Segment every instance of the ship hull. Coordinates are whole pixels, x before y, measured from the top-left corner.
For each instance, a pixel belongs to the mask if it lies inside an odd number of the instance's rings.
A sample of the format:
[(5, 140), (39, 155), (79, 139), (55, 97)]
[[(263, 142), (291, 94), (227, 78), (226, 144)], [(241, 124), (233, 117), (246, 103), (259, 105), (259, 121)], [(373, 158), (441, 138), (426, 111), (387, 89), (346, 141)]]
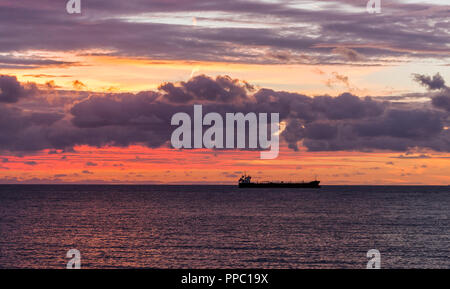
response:
[(320, 184), (319, 186), (320, 181), (311, 181), (313, 182), (303, 183), (252, 183), (240, 183), (238, 184), (239, 188), (320, 188)]

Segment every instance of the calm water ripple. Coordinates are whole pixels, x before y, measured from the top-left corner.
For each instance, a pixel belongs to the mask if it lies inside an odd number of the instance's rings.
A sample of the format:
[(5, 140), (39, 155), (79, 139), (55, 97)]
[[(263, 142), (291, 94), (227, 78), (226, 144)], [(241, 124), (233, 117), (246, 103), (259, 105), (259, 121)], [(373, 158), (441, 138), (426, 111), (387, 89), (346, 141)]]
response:
[(381, 253), (381, 267), (386, 268), (450, 268), (450, 187), (344, 186), (327, 186), (320, 189), (241, 189), (231, 186), (114, 186), (92, 185), (0, 185), (0, 268), (64, 268), (68, 260), (64, 256), (69, 249), (75, 248), (81, 251), (82, 268), (365, 268), (367, 262), (366, 253), (369, 249), (378, 249)]

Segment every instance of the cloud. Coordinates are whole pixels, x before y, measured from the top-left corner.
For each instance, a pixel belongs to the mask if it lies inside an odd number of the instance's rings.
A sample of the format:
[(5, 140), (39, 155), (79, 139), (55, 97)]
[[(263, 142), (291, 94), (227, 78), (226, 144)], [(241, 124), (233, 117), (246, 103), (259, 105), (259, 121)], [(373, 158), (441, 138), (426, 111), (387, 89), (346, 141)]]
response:
[(333, 71), (332, 76), (334, 76), (326, 81), (326, 85), (331, 88), (332, 88), (335, 83), (343, 83), (349, 90), (350, 88), (349, 78), (347, 76), (339, 74)]
[(204, 75), (200, 75), (192, 78), (187, 82), (181, 82), (177, 85), (170, 83), (165, 83), (159, 86), (159, 90), (165, 94), (162, 96), (172, 102), (179, 103), (186, 103), (192, 100), (201, 101), (228, 102), (232, 102), (240, 99), (244, 99), (248, 97), (248, 92), (252, 91), (255, 88), (246, 82), (242, 82), (236, 79), (233, 79), (228, 76), (217, 76), (215, 80)]
[(400, 155), (396, 157), (392, 157), (392, 158), (407, 159), (427, 159), (432, 158), (428, 155), (424, 154), (419, 154), (421, 155)]
[(332, 53), (334, 53), (342, 56), (344, 59), (355, 62), (364, 60), (364, 56), (358, 53), (356, 50), (347, 48), (345, 47), (337, 47), (333, 49), (332, 48)]
[(445, 110), (448, 112), (450, 112), (450, 90), (447, 90), (447, 91), (443, 93), (432, 98), (432, 103), (435, 107), (444, 109)]
[(54, 174), (54, 178), (58, 178), (65, 177), (68, 175), (66, 174)]
[(27, 92), (25, 88), (18, 82), (16, 76), (0, 75), (0, 102), (8, 103), (12, 103), (16, 102), (21, 98), (26, 96)]
[[(312, 97), (297, 93), (279, 91), (263, 88), (258, 90), (244, 81), (225, 76), (211, 77), (201, 75), (184, 82), (162, 84), (158, 91), (144, 91), (136, 93), (94, 93), (86, 92), (82, 97), (72, 98), (68, 97), (50, 110), (46, 103), (42, 103), (42, 91), (32, 97), (21, 97), (15, 104), (0, 105), (0, 150), (16, 153), (34, 152), (45, 149), (69, 151), (79, 144), (100, 147), (108, 145), (122, 147), (138, 144), (153, 148), (169, 145), (170, 136), (174, 128), (170, 124), (171, 116), (178, 112), (185, 112), (192, 115), (193, 103), (203, 103), (203, 113), (217, 112), (223, 115), (228, 112), (279, 112), (281, 120), (287, 124), (281, 136), (281, 140), (294, 150), (301, 144), (311, 151), (353, 150), (358, 151), (383, 150), (404, 151), (416, 148), (424, 148), (440, 151), (450, 151), (450, 131), (444, 127), (448, 126), (448, 113), (441, 109), (444, 105), (433, 100), (434, 107), (411, 103), (407, 105), (386, 101), (380, 101), (370, 97), (358, 97), (347, 92), (335, 97), (325, 95)], [(74, 91), (75, 96), (80, 92)]]
[(72, 84), (73, 88), (77, 90), (81, 90), (87, 87), (86, 86), (86, 85), (80, 81), (78, 80), (76, 80), (72, 82)]
[[(449, 151), (450, 133), (442, 128), (445, 120), (445, 114), (434, 110), (421, 109), (410, 110), (387, 108), (380, 116), (376, 117), (363, 118), (356, 121), (345, 119), (332, 122), (334, 127), (333, 134), (329, 134), (328, 137), (318, 138), (308, 134), (303, 134), (303, 143), (308, 149), (313, 151), (334, 150), (351, 150), (360, 151), (381, 150), (404, 151), (417, 147), (424, 148), (429, 148), (438, 151)], [(306, 124), (306, 127), (311, 126), (314, 122), (310, 124)]]
[(445, 84), (445, 82), (442, 76), (438, 73), (433, 76), (432, 77), (424, 75), (418, 74), (413, 74), (414, 78), (414, 80), (418, 82), (420, 84), (426, 87), (430, 90), (438, 90), (447, 88)]
[(45, 85), (48, 89), (52, 89), (59, 88), (59, 86), (57, 86), (54, 80), (50, 80), (52, 81), (47, 81), (45, 84)]
[(234, 173), (224, 172), (222, 172), (222, 175), (226, 178), (230, 178), (234, 179), (238, 178), (238, 174)]
[(54, 146), (49, 138), (48, 134), (52, 128), (53, 123), (54, 124), (65, 116), (60, 113), (56, 113), (24, 110), (20, 108), (8, 106), (0, 105), (0, 150), (19, 151), (34, 151), (49, 148), (54, 148)]
[[(216, 0), (178, 1), (135, 1), (132, 5), (119, 0), (97, 1), (83, 7), (83, 17), (72, 17), (65, 12), (64, 5), (54, 5), (51, 0), (23, 0), (2, 2), (0, 12), (0, 52), (11, 54), (16, 51), (72, 51), (92, 49), (109, 50), (111, 55), (147, 57), (153, 59), (183, 59), (187, 60), (264, 63), (325, 63), (330, 64), (356, 62), (378, 64), (382, 63), (389, 64), (394, 57), (413, 59), (431, 58), (445, 61), (448, 56), (449, 38), (447, 28), (448, 10), (446, 6), (431, 4), (395, 3), (376, 17), (368, 17), (360, 1), (330, 1), (318, 4), (316, 9), (309, 9), (284, 1), (262, 1), (238, 0), (226, 1)], [(202, 21), (198, 21), (196, 26), (192, 26), (192, 17), (196, 14), (202, 14)], [(4, 65), (29, 66), (33, 65), (17, 63), (4, 63)], [(432, 34), (429, 24), (433, 23)], [(185, 24), (182, 15), (186, 15)], [(223, 15), (219, 20), (217, 15)]]
[(443, 128), (442, 115), (432, 110), (406, 110), (392, 109), (387, 111), (384, 115), (376, 119), (370, 119), (355, 125), (355, 129), (358, 135), (371, 137), (382, 136), (397, 137), (413, 139), (422, 138), (430, 138), (442, 132)]
[(359, 119), (379, 116), (386, 110), (386, 103), (376, 101), (369, 97), (364, 98), (360, 98), (349, 93), (344, 93), (336, 97), (326, 96), (317, 96), (312, 99), (312, 107), (316, 112), (321, 113), (328, 119), (334, 120), (345, 119)]
[(432, 96), (432, 105), (438, 108), (443, 109), (450, 113), (450, 87), (446, 86), (445, 81), (442, 76), (438, 73), (437, 73), (432, 77), (420, 74), (413, 74), (415, 82), (416, 81), (430, 90), (439, 90), (437, 95)]
[(75, 62), (69, 62), (57, 60), (50, 59), (46, 59), (41, 57), (20, 57), (9, 55), (0, 55), (0, 68), (19, 69), (33, 69), (42, 67), (63, 66), (75, 65), (79, 64)]

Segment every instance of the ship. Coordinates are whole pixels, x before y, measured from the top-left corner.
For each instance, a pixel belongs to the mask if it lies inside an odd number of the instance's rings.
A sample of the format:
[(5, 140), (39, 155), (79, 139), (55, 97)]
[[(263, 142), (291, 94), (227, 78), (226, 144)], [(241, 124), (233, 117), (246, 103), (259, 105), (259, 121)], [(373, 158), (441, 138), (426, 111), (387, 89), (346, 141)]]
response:
[(243, 174), (245, 175), (242, 175), (238, 182), (238, 187), (241, 188), (320, 188), (320, 181), (316, 180), (309, 182), (282, 182), (284, 181), (278, 182), (251, 182), (251, 176), (249, 175)]

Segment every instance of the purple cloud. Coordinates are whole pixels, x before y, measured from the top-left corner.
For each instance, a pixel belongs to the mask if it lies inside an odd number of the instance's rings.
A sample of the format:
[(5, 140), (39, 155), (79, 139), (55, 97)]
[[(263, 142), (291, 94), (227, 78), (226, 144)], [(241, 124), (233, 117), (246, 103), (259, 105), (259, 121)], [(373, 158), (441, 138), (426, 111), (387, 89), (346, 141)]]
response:
[(27, 95), (26, 90), (17, 80), (16, 76), (0, 75), (0, 102), (11, 103), (17, 102), (19, 99)]
[[(290, 2), (273, 2), (241, 0), (221, 1), (215, 0), (179, 1), (92, 1), (84, 6), (82, 16), (66, 14), (64, 2), (57, 5), (51, 0), (34, 1), (25, 0), (21, 1), (8, 1), (0, 4), (0, 52), (9, 53), (14, 51), (43, 50), (70, 51), (88, 49), (103, 49), (112, 50), (111, 55), (139, 56), (154, 59), (199, 60), (259, 63), (283, 63), (370, 64), (389, 63), (393, 57), (446, 59), (449, 55), (447, 47), (449, 43), (447, 24), (449, 6), (432, 4), (392, 3), (377, 17), (369, 17), (365, 10), (365, 4), (358, 1), (320, 1), (317, 9), (308, 9)], [(172, 19), (188, 13), (201, 16), (205, 23), (218, 21), (222, 25), (202, 25), (180, 24)], [(16, 59), (16, 63), (3, 64), (25, 67), (33, 64), (22, 64)], [(153, 16), (167, 20), (150, 22)], [(33, 65), (53, 65), (39, 62)], [(52, 63), (57, 66), (65, 63)]]
[(442, 76), (438, 73), (433, 76), (432, 77), (424, 75), (418, 74), (413, 74), (414, 78), (414, 80), (418, 82), (420, 84), (426, 87), (430, 90), (438, 90), (447, 88), (445, 84), (445, 81)]
[(432, 97), (432, 103), (436, 108), (440, 108), (450, 112), (450, 87), (446, 86), (445, 81), (441, 75), (438, 73), (433, 76), (430, 76), (418, 74), (414, 74), (414, 80), (426, 87), (430, 90), (439, 90), (438, 94)]
[[(85, 92), (81, 98), (60, 102), (58, 107), (47, 108), (41, 105), (42, 95), (47, 91), (40, 91), (29, 97), (20, 97), (15, 104), (0, 104), (0, 150), (16, 153), (32, 152), (46, 149), (70, 151), (77, 145), (87, 145), (99, 147), (107, 145), (125, 147), (134, 144), (140, 144), (154, 148), (168, 145), (173, 128), (170, 124), (171, 116), (178, 112), (192, 113), (193, 103), (203, 104), (204, 115), (208, 112), (217, 112), (223, 115), (227, 112), (279, 112), (281, 120), (287, 123), (286, 129), (281, 135), (281, 139), (287, 143), (291, 149), (297, 149), (300, 141), (311, 151), (356, 150), (356, 151), (383, 150), (405, 151), (411, 148), (427, 148), (439, 151), (450, 151), (450, 139), (448, 111), (442, 109), (449, 103), (433, 95), (432, 105), (420, 103), (406, 106), (395, 102), (379, 101), (370, 97), (361, 98), (346, 92), (337, 97), (323, 96), (310, 97), (305, 95), (262, 88), (256, 91), (252, 86), (243, 81), (223, 76), (212, 78), (204, 75), (195, 77), (186, 82), (162, 84), (159, 91), (145, 91), (137, 93), (116, 93), (106, 94)], [(63, 108), (71, 105), (68, 111)]]

